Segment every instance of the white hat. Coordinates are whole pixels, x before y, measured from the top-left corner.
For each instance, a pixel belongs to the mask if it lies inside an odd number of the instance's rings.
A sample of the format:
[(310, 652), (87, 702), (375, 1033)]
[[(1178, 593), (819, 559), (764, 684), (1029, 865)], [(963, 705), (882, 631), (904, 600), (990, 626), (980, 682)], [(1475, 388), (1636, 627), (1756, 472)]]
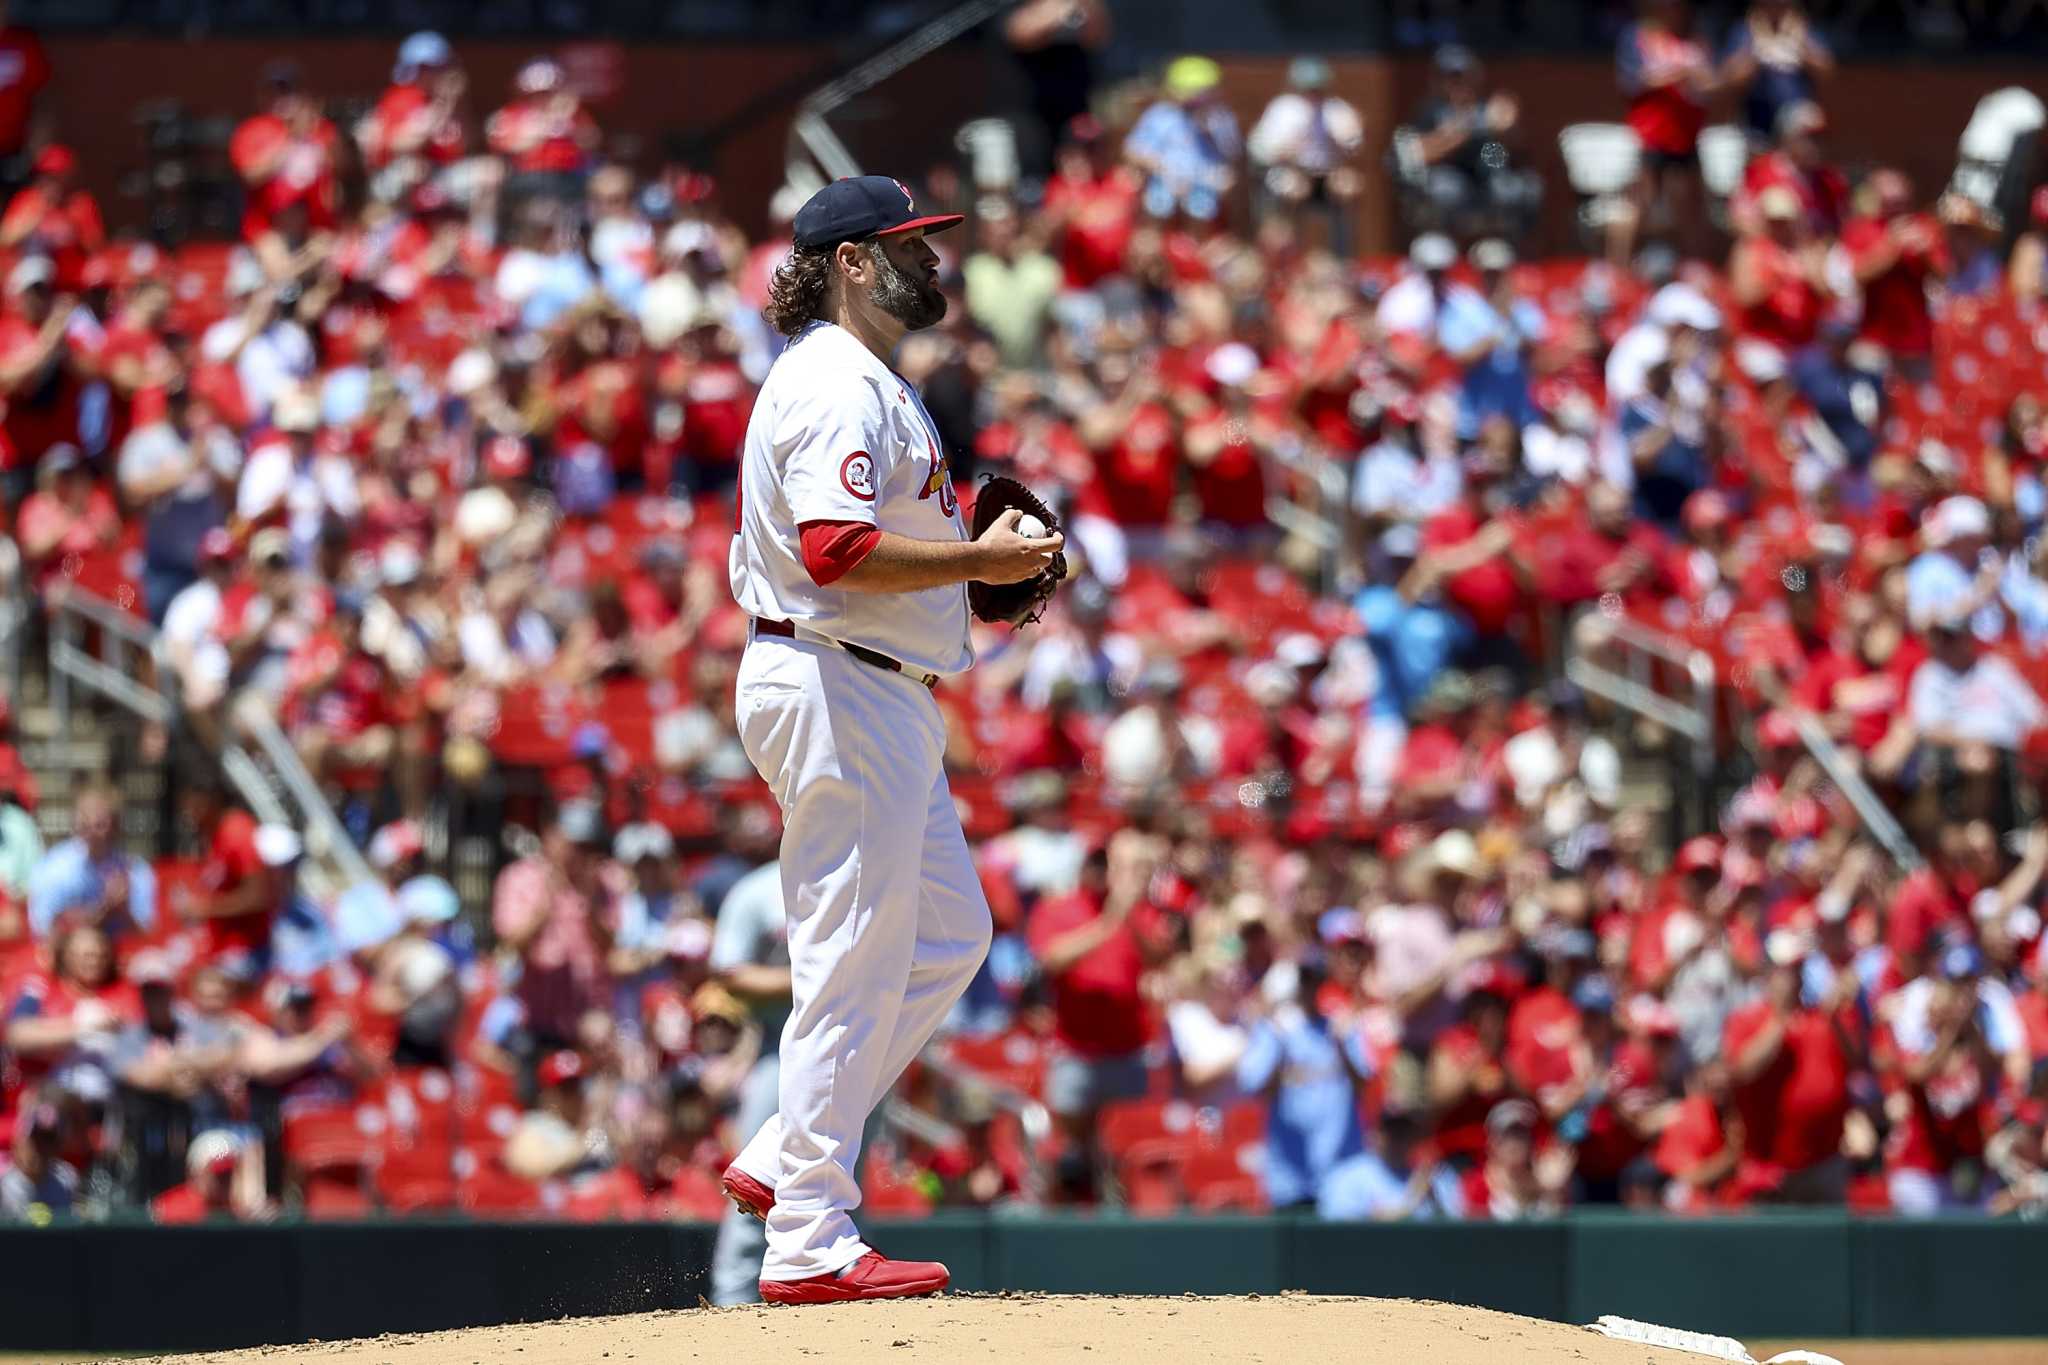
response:
[(1205, 369), (1210, 378), (1220, 385), (1231, 387), (1241, 387), (1257, 374), (1260, 368), (1258, 356), (1251, 347), (1241, 342), (1231, 342), (1218, 347), (1208, 358)]
[(1417, 237), (1410, 245), (1409, 260), (1418, 269), (1430, 272), (1447, 270), (1457, 261), (1457, 251), (1450, 238), (1441, 233), (1431, 232)]
[(290, 433), (312, 433), (320, 426), (320, 412), (318, 400), (309, 392), (301, 388), (293, 388), (281, 393), (274, 403), (271, 415), (272, 424), (279, 431)]
[(241, 1140), (228, 1131), (215, 1129), (203, 1133), (190, 1140), (187, 1151), (187, 1167), (189, 1172), (195, 1175), (224, 1160), (239, 1161), (243, 1148)]
[(682, 257), (694, 251), (715, 250), (717, 243), (715, 231), (701, 220), (686, 219), (676, 223), (664, 234), (661, 247), (663, 255), (670, 257)]
[(1293, 668), (1309, 667), (1323, 662), (1327, 656), (1327, 651), (1323, 643), (1316, 635), (1303, 631), (1294, 631), (1284, 636), (1275, 644), (1274, 659)]
[(1945, 545), (1962, 538), (1987, 536), (1992, 528), (1989, 513), (1983, 502), (1969, 495), (1957, 495), (1946, 499), (1935, 507), (1933, 519), (1934, 543)]
[(55, 276), (55, 269), (49, 257), (41, 255), (31, 255), (21, 259), (7, 276), (6, 289), (9, 294), (17, 294), (37, 285), (53, 283)]
[(417, 580), (424, 564), (418, 550), (410, 541), (394, 540), (386, 544), (379, 556), (378, 571), (381, 583), (395, 586), (406, 586)]
[(258, 827), (254, 837), (254, 845), (259, 857), (268, 868), (284, 867), (298, 860), (304, 852), (303, 840), (297, 832), (283, 825), (266, 824)]
[(1723, 325), (1721, 311), (1695, 287), (1680, 282), (1664, 286), (1653, 296), (1647, 310), (1649, 320), (1662, 327), (1682, 326), (1701, 331), (1715, 331)]
[(1486, 238), (1475, 244), (1467, 255), (1474, 268), (1484, 272), (1504, 271), (1513, 266), (1516, 260), (1515, 252), (1510, 244), (1501, 238)]
[(460, 911), (460, 898), (451, 885), (442, 878), (427, 873), (409, 879), (398, 888), (394, 898), (401, 913), (408, 922), (446, 923), (456, 918)]

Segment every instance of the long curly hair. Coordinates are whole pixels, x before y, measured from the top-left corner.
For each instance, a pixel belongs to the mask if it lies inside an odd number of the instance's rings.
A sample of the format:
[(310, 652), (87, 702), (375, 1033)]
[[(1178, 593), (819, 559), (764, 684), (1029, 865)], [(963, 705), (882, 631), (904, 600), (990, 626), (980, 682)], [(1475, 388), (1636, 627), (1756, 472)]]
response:
[(832, 276), (833, 251), (795, 250), (776, 270), (770, 283), (768, 304), (764, 311), (767, 320), (783, 335), (793, 337), (808, 325), (822, 317)]

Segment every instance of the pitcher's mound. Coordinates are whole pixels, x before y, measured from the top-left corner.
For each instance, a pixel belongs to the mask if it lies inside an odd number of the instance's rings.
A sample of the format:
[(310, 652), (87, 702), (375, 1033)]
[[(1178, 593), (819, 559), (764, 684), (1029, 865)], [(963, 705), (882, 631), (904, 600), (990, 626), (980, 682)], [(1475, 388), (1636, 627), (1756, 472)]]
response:
[(1274, 1362), (1281, 1365), (1707, 1365), (1706, 1357), (1609, 1340), (1588, 1330), (1485, 1310), (1428, 1302), (1292, 1295), (1164, 1298), (1019, 1295), (975, 1295), (799, 1308), (743, 1308), (669, 1312), (170, 1358), (163, 1365), (281, 1365), (301, 1361), (327, 1365), (675, 1365), (694, 1360), (710, 1365), (852, 1365), (989, 1361), (1018, 1365), (1058, 1362), (1117, 1365), (1133, 1362)]

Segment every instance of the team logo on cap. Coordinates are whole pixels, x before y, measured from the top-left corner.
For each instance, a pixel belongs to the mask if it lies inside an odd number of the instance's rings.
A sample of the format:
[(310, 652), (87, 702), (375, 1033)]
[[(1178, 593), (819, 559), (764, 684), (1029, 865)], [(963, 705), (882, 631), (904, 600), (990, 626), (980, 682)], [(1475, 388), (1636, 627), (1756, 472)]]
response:
[(915, 205), (913, 197), (908, 188), (900, 181), (891, 180), (903, 195), (906, 201), (906, 209), (915, 213)]
[(863, 501), (874, 501), (876, 496), (875, 485), (875, 468), (871, 457), (866, 451), (856, 451), (843, 461), (840, 472), (842, 484), (850, 494)]

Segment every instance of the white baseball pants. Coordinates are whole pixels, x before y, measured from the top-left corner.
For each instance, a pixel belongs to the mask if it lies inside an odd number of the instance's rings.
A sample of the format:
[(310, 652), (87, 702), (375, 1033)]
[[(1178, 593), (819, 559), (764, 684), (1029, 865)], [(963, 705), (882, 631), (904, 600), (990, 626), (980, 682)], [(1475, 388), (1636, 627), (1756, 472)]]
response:
[(794, 996), (781, 1047), (780, 1110), (748, 1142), (735, 1164), (776, 1191), (761, 1278), (789, 1281), (836, 1272), (868, 1251), (850, 1219), (861, 1198), (855, 1169), (864, 1122), (945, 1017), (987, 955), (991, 918), (942, 769), (945, 723), (930, 691), (907, 676), (878, 669), (829, 644), (769, 637), (750, 642), (738, 671), (735, 708), (744, 749), (777, 798), (785, 821), (780, 857)]

